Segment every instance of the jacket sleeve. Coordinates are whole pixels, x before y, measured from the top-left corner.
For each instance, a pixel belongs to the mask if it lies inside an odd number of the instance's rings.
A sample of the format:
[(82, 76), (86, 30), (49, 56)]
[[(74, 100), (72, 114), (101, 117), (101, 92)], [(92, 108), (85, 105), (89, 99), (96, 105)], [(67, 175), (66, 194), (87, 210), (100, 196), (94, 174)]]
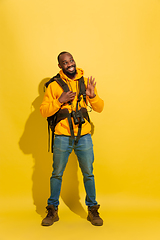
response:
[[(54, 82), (50, 84), (49, 85), (46, 91), (41, 105), (40, 106), (40, 111), (43, 117), (45, 117), (45, 118), (53, 115), (60, 109), (61, 105), (62, 104), (58, 101), (58, 97), (59, 98), (61, 94), (60, 89), (58, 92), (57, 89), (58, 87), (56, 82)], [(54, 92), (53, 90), (54, 88)]]
[(96, 88), (95, 89), (95, 95), (97, 95), (93, 98), (91, 98), (87, 97), (88, 100), (93, 110), (100, 113), (100, 111), (101, 113), (104, 107), (104, 102), (98, 95)]
[[(100, 111), (101, 113), (104, 107), (104, 102), (99, 96), (97, 92), (97, 90), (95, 87), (95, 95), (97, 95), (93, 98), (89, 98), (87, 95), (87, 102), (88, 100), (93, 110), (100, 113)], [(87, 87), (87, 83), (88, 79), (86, 78), (84, 78), (86, 89)]]

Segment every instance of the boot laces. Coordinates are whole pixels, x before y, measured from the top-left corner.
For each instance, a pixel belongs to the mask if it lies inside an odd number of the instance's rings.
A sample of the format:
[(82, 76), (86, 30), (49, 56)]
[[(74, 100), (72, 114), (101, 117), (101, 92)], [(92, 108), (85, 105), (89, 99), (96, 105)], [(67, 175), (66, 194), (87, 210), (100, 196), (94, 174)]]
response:
[(48, 212), (47, 217), (53, 217), (54, 215), (53, 211), (50, 207), (48, 210), (47, 208)]
[(98, 209), (94, 208), (92, 209), (91, 210), (91, 211), (94, 216), (95, 217), (99, 217), (99, 214)]

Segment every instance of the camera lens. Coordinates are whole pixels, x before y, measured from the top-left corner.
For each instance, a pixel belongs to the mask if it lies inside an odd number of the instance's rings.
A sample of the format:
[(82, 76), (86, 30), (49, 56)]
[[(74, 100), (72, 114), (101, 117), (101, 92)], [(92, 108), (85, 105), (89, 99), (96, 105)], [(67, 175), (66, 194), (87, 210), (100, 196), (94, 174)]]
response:
[(77, 119), (76, 112), (74, 111), (72, 111), (72, 115), (74, 122), (74, 123), (76, 126), (79, 122), (78, 117)]

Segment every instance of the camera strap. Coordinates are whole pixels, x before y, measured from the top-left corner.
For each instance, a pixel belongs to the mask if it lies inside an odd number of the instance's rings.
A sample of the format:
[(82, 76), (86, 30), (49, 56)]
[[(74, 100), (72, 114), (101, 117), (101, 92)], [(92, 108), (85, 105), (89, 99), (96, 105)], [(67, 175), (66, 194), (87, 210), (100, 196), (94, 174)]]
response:
[(71, 117), (71, 112), (68, 117), (68, 121), (70, 129), (71, 137), (73, 140), (74, 138), (74, 134), (73, 125)]
[[(80, 138), (81, 134), (82, 125), (80, 122), (78, 125), (78, 131), (75, 141), (75, 146), (77, 144)], [(79, 95), (78, 98), (76, 106), (76, 112), (78, 112), (78, 106), (81, 99)]]

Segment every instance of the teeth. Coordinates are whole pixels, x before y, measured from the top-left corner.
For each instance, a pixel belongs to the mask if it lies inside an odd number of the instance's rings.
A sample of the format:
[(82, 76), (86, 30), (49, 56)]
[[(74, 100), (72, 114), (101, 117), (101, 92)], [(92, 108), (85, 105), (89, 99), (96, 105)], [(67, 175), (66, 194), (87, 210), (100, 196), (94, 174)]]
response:
[(72, 67), (68, 69), (72, 71), (73, 69), (74, 71), (74, 67)]

